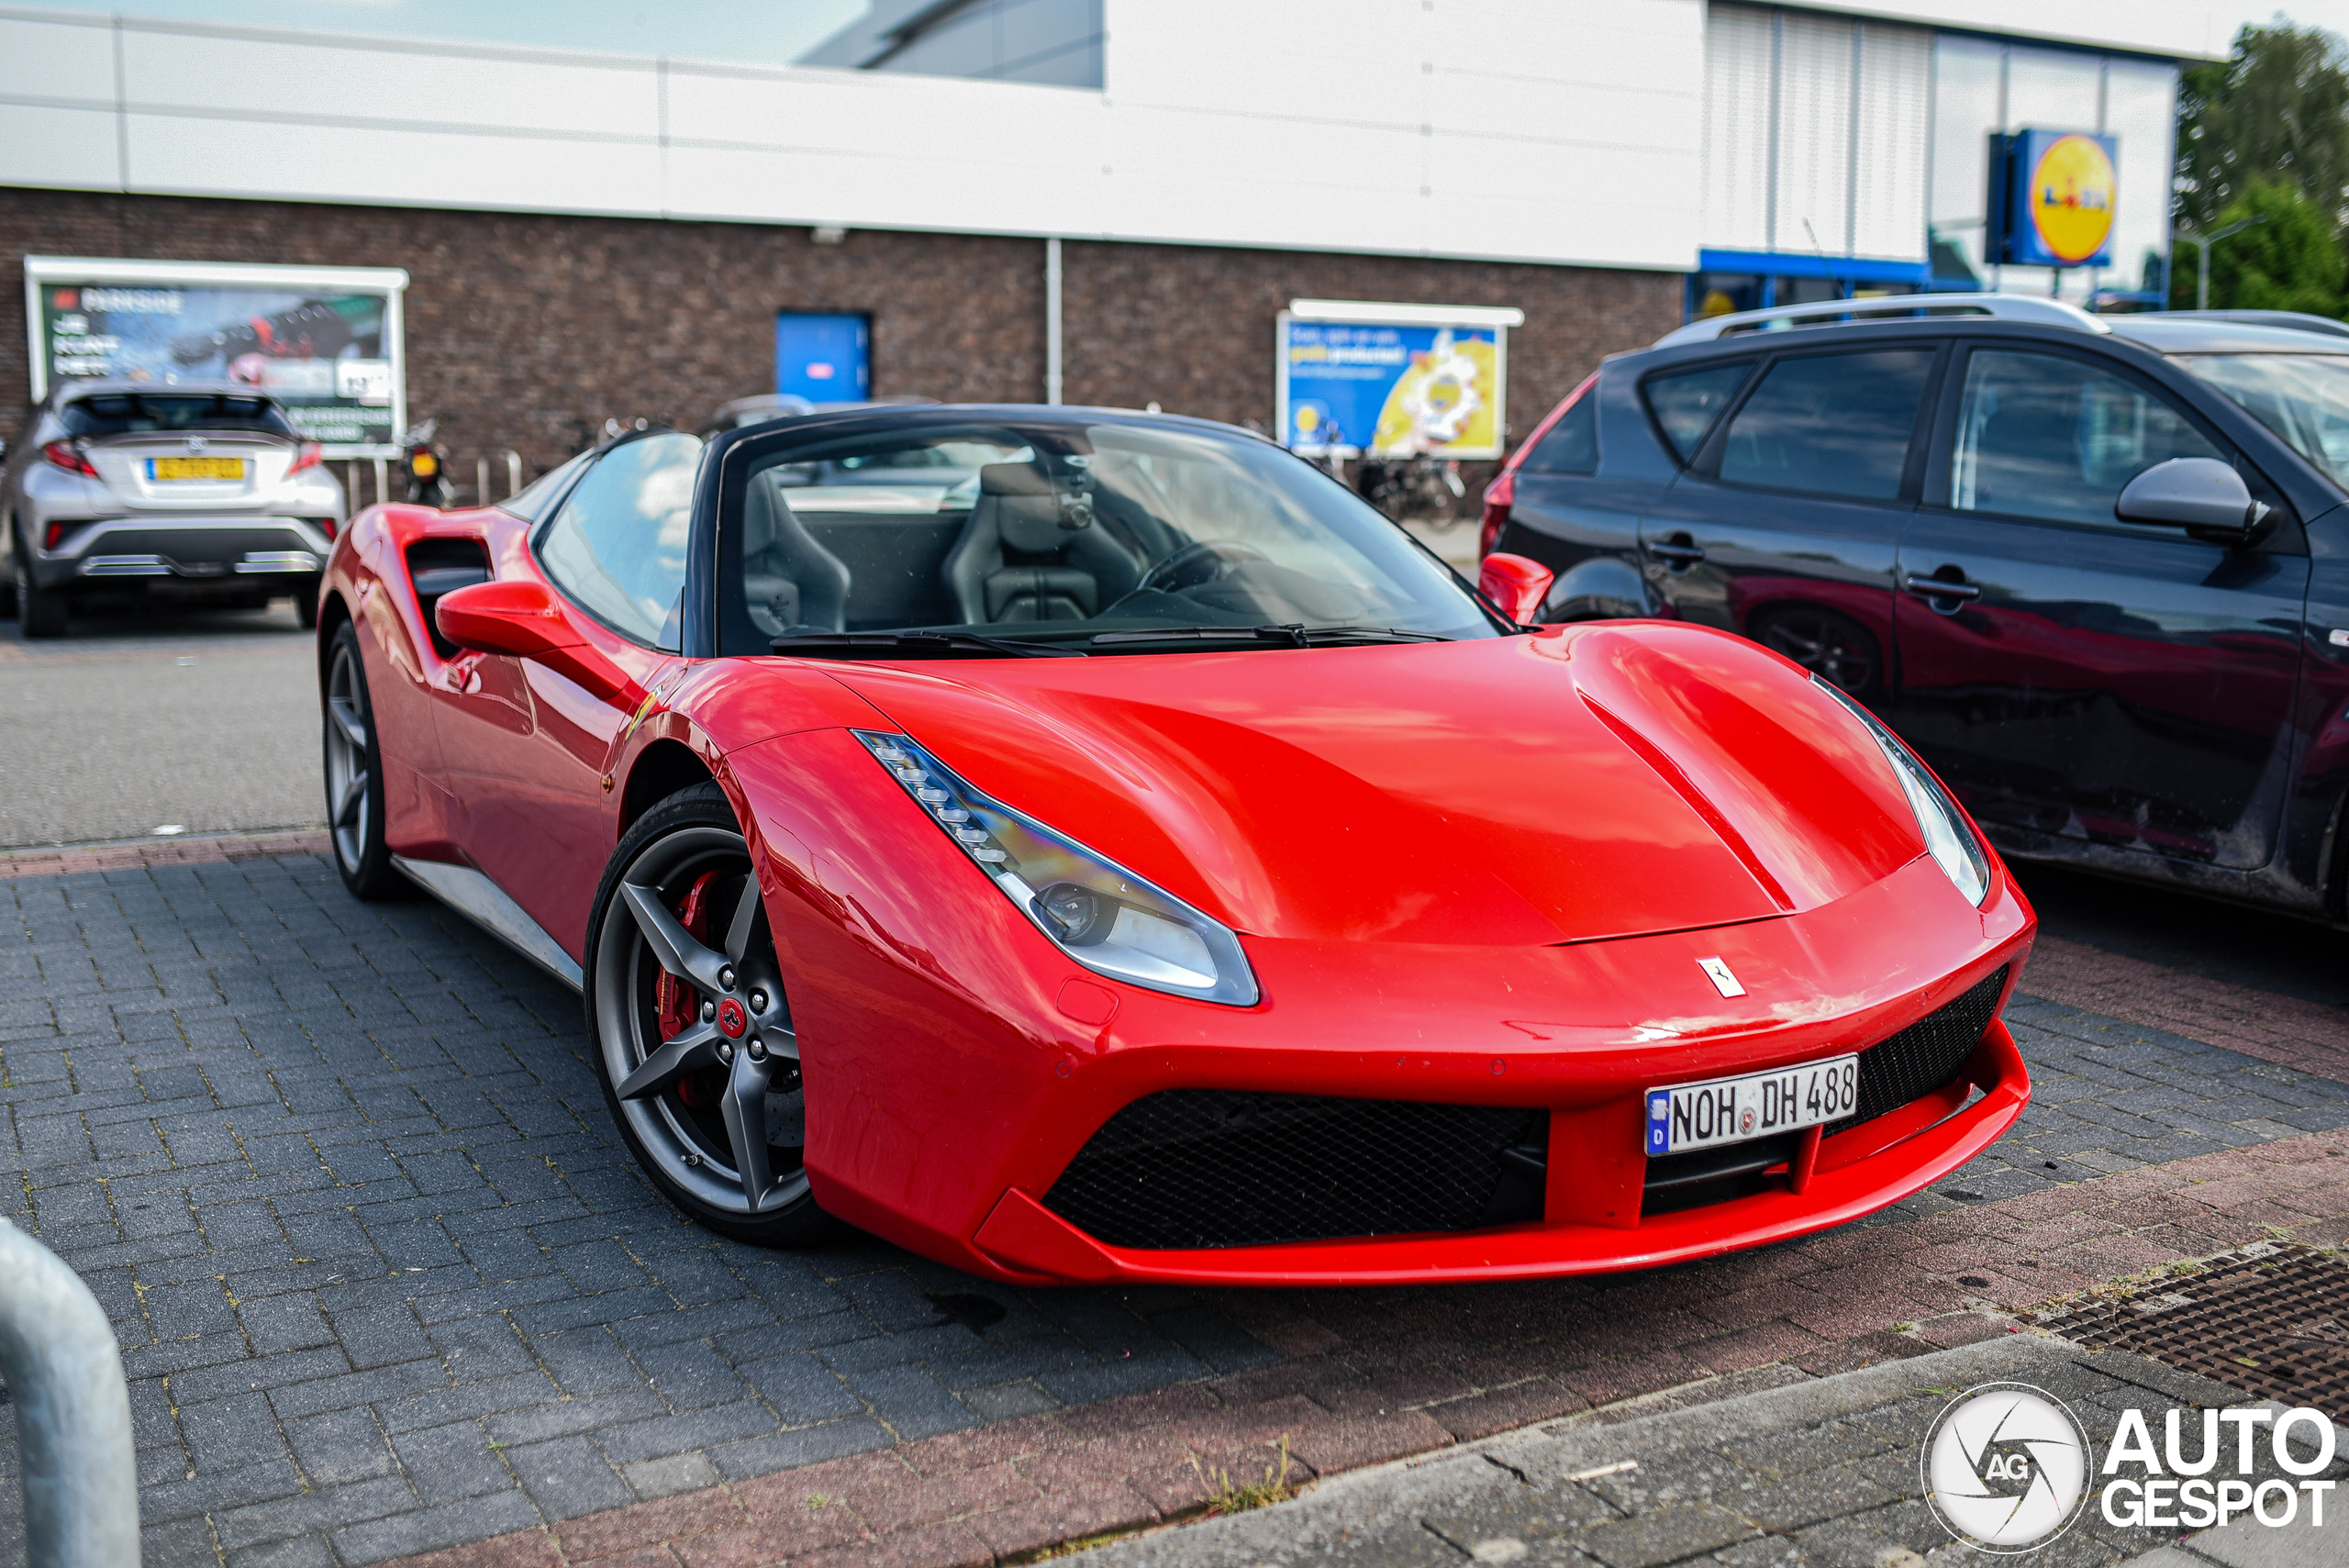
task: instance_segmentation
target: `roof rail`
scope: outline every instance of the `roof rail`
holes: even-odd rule
[[[2165,318],[2212,321],[2312,332],[2349,338],[2349,324],[2337,319],[2301,312],[2257,309],[2222,309],[2174,311],[2159,313]]]
[[[1675,346],[1750,332],[1782,330],[1795,327],[1909,317],[1970,316],[2032,322],[2101,333],[2111,330],[2107,323],[2079,307],[2049,298],[1990,293],[1909,295],[1817,302],[1734,313],[1692,321],[1658,339],[1653,347]]]

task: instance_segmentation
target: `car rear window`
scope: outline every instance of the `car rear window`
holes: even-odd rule
[[[1722,363],[1652,376],[1643,386],[1652,413],[1683,463],[1692,458],[1722,408],[1730,403],[1753,371],[1753,361]]]
[[[1568,474],[1594,474],[1598,468],[1599,453],[1596,391],[1586,392],[1560,418],[1520,466],[1529,472]]]
[[[1735,415],[1727,432],[1720,466],[1721,480],[1765,487],[1866,499],[1893,499],[1898,493],[1921,395],[1935,358],[1935,350],[1921,348],[1814,355],[1778,360]]]
[[[296,434],[278,406],[265,397],[222,395],[182,395],[137,393],[99,395],[68,401],[58,409],[58,417],[72,437],[100,437],[160,432],[205,431],[250,431],[294,439]]]

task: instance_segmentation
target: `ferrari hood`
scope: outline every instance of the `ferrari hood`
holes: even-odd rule
[[[1728,634],[1668,624],[1575,627],[1520,637],[1437,644],[826,668],[977,788],[1062,831],[1243,931],[1263,937],[1537,946],[1776,917],[1855,893],[1925,851],[1893,773],[1863,728],[1786,662]]]

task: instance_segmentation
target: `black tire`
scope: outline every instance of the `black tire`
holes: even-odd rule
[[[299,626],[306,630],[315,630],[318,623],[320,584],[314,582],[295,592],[294,600]]]
[[[33,579],[28,565],[29,552],[20,536],[14,543],[12,553],[12,586],[20,635],[27,639],[63,637],[68,629],[68,606],[62,590],[40,587]]]
[[[1808,604],[1776,607],[1752,617],[1746,635],[1786,656],[1861,701],[1870,701],[1878,695],[1883,674],[1883,657],[1877,639],[1860,623],[1835,610]]]
[[[647,811],[611,856],[597,893],[587,940],[584,986],[587,1022],[608,1107],[631,1153],[663,1196],[701,1226],[739,1240],[768,1247],[803,1246],[839,1234],[842,1228],[815,1205],[804,1169],[805,1097],[785,985],[740,828],[721,790],[707,783],[675,794]],[[671,962],[688,973],[679,979],[647,936],[648,919],[662,926]],[[665,986],[673,1018],[681,1006],[687,1019],[671,1032],[661,1018]]]
[[[410,886],[392,862],[384,836],[384,787],[377,737],[357,631],[346,622],[330,641],[321,692],[327,810],[331,855],[345,885],[357,898],[373,901],[402,898]]]

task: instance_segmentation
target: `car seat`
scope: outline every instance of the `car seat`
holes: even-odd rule
[[[744,517],[742,589],[751,617],[769,637],[794,631],[842,631],[852,575],[846,563],[812,537],[792,509],[772,473],[754,475],[748,487]]]
[[[1060,491],[1041,469],[1027,463],[998,463],[979,469],[979,496],[961,534],[941,567],[965,624],[1083,619],[1131,591],[1141,574],[1135,558],[1085,510],[1064,513]]]

